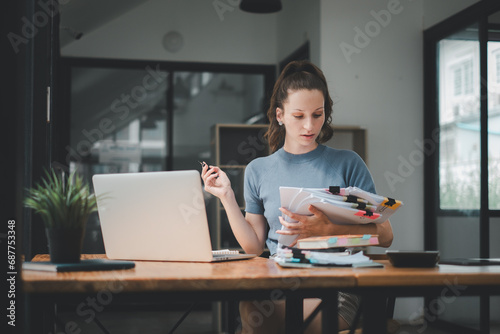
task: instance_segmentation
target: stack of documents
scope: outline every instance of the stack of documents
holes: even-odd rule
[[[331,222],[337,224],[355,224],[382,223],[386,221],[397,209],[403,205],[401,201],[367,192],[359,188],[355,187],[339,188],[341,187],[330,187],[327,189],[317,188],[280,187],[280,194],[281,206],[294,213],[302,215],[312,215],[308,208],[311,204],[326,214]],[[297,236],[280,235],[278,241],[280,244],[288,246],[295,240]],[[282,217],[288,222],[298,222],[285,215]]]
[[[379,245],[378,235],[364,234],[366,235],[338,235],[326,236],[310,237],[297,240],[297,248],[302,249],[320,249],[341,248],[354,247],[371,246],[375,246]]]
[[[294,249],[284,247],[286,248],[278,248],[277,254],[274,258],[274,261],[282,267],[313,267],[320,266],[343,267],[366,267],[383,266],[376,262],[375,262],[361,252],[353,254],[349,251],[339,252],[324,252],[305,250]]]

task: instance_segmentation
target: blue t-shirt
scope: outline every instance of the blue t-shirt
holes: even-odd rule
[[[296,155],[287,152],[282,148],[269,156],[256,159],[249,163],[245,171],[244,195],[246,204],[245,212],[264,215],[270,227],[266,243],[271,254],[276,253],[278,235],[276,231],[282,227],[278,217],[282,214],[279,210],[280,206],[279,186],[318,188],[327,188],[331,186],[338,186],[343,187],[354,186],[372,193],[376,193],[374,183],[368,168],[359,155],[352,151],[335,149],[320,144],[316,149],[305,154]]]

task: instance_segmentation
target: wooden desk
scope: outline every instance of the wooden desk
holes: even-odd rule
[[[255,258],[250,260],[234,261],[215,263],[193,263],[136,261],[136,268],[126,270],[60,273],[23,270],[22,277],[24,292],[28,294],[32,304],[31,321],[33,329],[44,328],[53,331],[50,325],[54,323],[53,304],[64,303],[78,304],[85,301],[88,296],[99,299],[99,293],[104,298],[112,298],[113,303],[147,302],[152,303],[191,300],[207,301],[230,300],[262,300],[285,299],[287,304],[287,333],[300,332],[302,319],[302,299],[308,297],[322,297],[328,300],[337,300],[337,289],[355,286],[355,280],[349,267],[338,270],[326,269],[283,269],[270,260],[262,258]],[[327,328],[338,328],[337,317],[325,317]],[[337,312],[337,302],[328,304],[331,312]],[[48,260],[47,255],[38,255],[34,260]],[[86,258],[97,258],[103,255],[87,255]],[[39,317],[39,310],[43,310],[47,313]]]
[[[384,333],[379,329],[386,326],[385,315],[387,297],[408,297],[423,296],[432,298],[430,308],[434,308],[434,311],[442,311],[439,307],[446,307],[446,304],[452,303],[456,297],[461,296],[500,295],[500,266],[463,266],[441,265],[431,268],[395,268],[386,259],[385,261],[376,261],[385,264],[384,270],[370,269],[356,270],[356,287],[351,291],[361,295],[365,306],[363,314],[363,334],[378,333]],[[429,314],[433,317],[439,314]]]
[[[217,263],[137,262],[134,269],[113,271],[60,273],[29,271],[22,271],[23,288],[33,304],[32,316],[37,333],[40,325],[54,322],[49,313],[42,318],[36,316],[39,310],[50,310],[51,305],[60,302],[80,303],[89,295],[97,297],[101,294],[112,297],[112,302],[163,302],[183,300],[231,300],[260,299],[264,300],[285,298],[287,303],[287,333],[300,332],[301,325],[302,299],[308,297],[321,297],[328,301],[329,312],[336,312],[337,294],[339,290],[361,294],[364,302],[364,334],[383,333],[386,325],[385,316],[385,303],[388,296],[425,296],[449,299],[461,295],[500,294],[500,266],[472,267],[443,265],[433,268],[395,268],[387,261],[377,261],[384,264],[386,268],[341,268],[287,269],[281,268],[271,260],[256,258],[251,260]],[[337,317],[322,317],[326,320],[324,332],[337,327]],[[38,256],[34,260],[44,260],[48,257]],[[103,256],[95,255],[87,258]]]

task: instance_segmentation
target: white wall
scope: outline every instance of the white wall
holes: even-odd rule
[[[423,0],[423,28],[426,29],[436,24],[470,6],[480,1],[481,0]]]
[[[309,39],[311,54],[311,61],[316,64],[319,64],[320,36],[320,12],[319,8],[320,4],[320,0],[310,0],[306,1],[300,0],[283,0],[283,10],[278,14],[277,27],[277,39],[276,43],[277,49],[277,62],[281,61],[293,52]]]

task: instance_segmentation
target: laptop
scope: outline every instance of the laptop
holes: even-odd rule
[[[109,259],[130,260],[203,262],[209,262],[248,259],[257,256],[253,254],[214,254],[211,243],[204,198],[202,190],[200,173],[195,170],[177,171],[105,174],[94,175],[92,179],[97,200],[98,212],[106,255]]]

